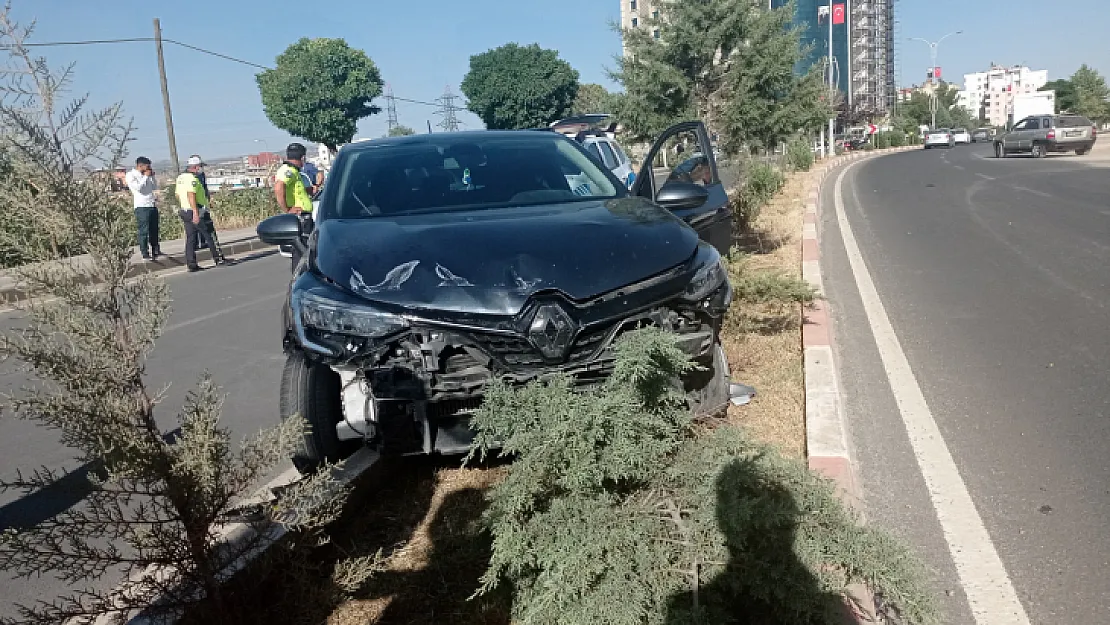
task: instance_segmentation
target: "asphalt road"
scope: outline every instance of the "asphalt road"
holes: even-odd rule
[[[843,178],[843,207],[869,273],[934,420],[1031,624],[1110,623],[1110,454],[1110,388],[1106,373],[1110,341],[1110,173],[1081,156],[993,159],[989,146],[962,146],[955,149],[905,152],[857,164]],[[929,492],[920,467],[932,460],[916,456],[895,399],[904,390],[890,384],[849,263],[833,204],[834,174],[823,191],[822,260],[826,288],[833,307],[836,340],[852,446],[859,461],[869,520],[906,538],[926,557],[947,614],[944,623],[1020,623],[1020,616],[973,617],[965,591],[977,582],[975,569],[959,576],[934,503],[952,492]]]
[[[203,371],[208,370],[226,394],[222,421],[239,439],[277,422],[278,389],[283,361],[280,339],[280,310],[289,276],[289,260],[267,251],[253,256],[241,257],[242,262],[234,267],[210,269],[197,274],[180,273],[166,278],[173,294],[173,313],[167,330],[147,363],[149,379],[154,389],[169,385],[157,415],[166,432],[173,429],[184,398]],[[40,466],[69,470],[80,469],[67,449],[60,445],[55,434],[27,422],[0,418],[0,477],[11,479],[18,469],[33,469]],[[76,503],[74,495],[62,492],[25,497],[9,492],[0,494],[0,528],[25,525],[46,518]],[[29,603],[36,599],[49,599],[69,588],[49,578],[10,581],[0,572],[0,615],[12,615],[12,603]],[[13,371],[14,363],[0,363],[0,392],[17,388],[27,383],[25,375]],[[18,323],[18,313],[0,313],[0,327],[6,330]],[[114,585],[115,580],[105,579],[102,584]]]

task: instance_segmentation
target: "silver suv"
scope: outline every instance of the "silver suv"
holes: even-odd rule
[[[1092,149],[1097,139],[1097,129],[1091,121],[1084,116],[1064,114],[1060,115],[1040,115],[1027,117],[1016,123],[1009,132],[999,135],[994,142],[995,154],[1000,159],[1014,153],[1029,153],[1035,158],[1042,158],[1050,153],[1074,152],[1078,155],[1085,155]]]

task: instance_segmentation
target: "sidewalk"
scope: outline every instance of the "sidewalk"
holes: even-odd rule
[[[129,275],[138,275],[144,273],[157,273],[184,267],[186,263],[184,255],[185,243],[184,238],[161,242],[161,249],[164,255],[153,261],[147,261],[142,258],[136,247]],[[234,230],[217,231],[223,253],[229,257],[239,254],[271,247],[258,238],[254,227]],[[25,299],[27,294],[18,281],[8,270],[0,271],[0,303],[8,303]],[[211,261],[211,254],[206,248],[197,251],[197,261],[203,263]],[[79,264],[88,263],[90,259],[86,254],[72,258]]]

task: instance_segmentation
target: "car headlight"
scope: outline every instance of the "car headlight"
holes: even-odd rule
[[[712,293],[727,281],[728,272],[724,260],[714,247],[706,247],[708,251],[701,254],[704,258],[703,262],[685,289],[683,297],[691,301],[700,301]]]
[[[408,322],[399,316],[354,303],[330,299],[307,291],[295,297],[294,308],[299,312],[300,320],[304,327],[324,332],[370,338],[377,338],[389,335],[408,327]]]

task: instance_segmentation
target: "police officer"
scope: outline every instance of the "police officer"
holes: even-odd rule
[[[176,178],[175,189],[179,204],[179,215],[183,221],[186,235],[185,253],[187,267],[190,272],[200,271],[196,256],[196,248],[201,235],[202,214],[206,212],[209,202],[208,194],[198,175],[203,165],[202,161],[197,155],[189,158],[186,171]],[[212,238],[205,237],[207,245],[217,265],[225,266],[229,263],[221,257]]]
[[[302,174],[305,156],[307,151],[304,145],[297,143],[292,143],[287,146],[285,161],[278,169],[275,175],[274,193],[279,206],[284,212],[293,213],[306,217],[310,217],[313,209],[311,197],[306,187]],[[301,254],[295,245],[292,254],[292,265],[294,270],[299,263]]]

